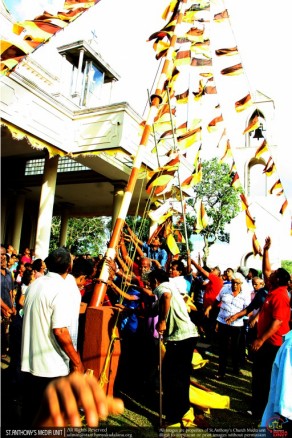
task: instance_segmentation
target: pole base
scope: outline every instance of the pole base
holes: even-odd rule
[[[88,307],[86,313],[83,348],[82,355],[82,361],[85,369],[91,369],[98,380],[99,380],[107,395],[113,395],[113,391],[114,383],[117,372],[121,349],[118,331],[116,324],[118,313],[118,309],[107,306],[101,307]],[[111,343],[113,335],[116,339]]]

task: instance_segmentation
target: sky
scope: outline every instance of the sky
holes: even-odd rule
[[[272,0],[226,0],[225,4],[230,14],[232,26],[244,69],[251,91],[259,90],[275,101],[275,133],[273,140],[278,146],[278,154],[275,160],[287,197],[292,198],[292,146],[290,136],[290,102],[292,102],[292,88],[289,82],[291,71],[289,55],[291,52],[292,30],[291,26],[292,4],[290,0],[283,0],[279,4]],[[153,85],[158,67],[152,44],[146,41],[153,32],[159,30],[165,23],[160,16],[170,0],[103,0],[67,27],[66,32],[72,27],[72,32],[78,31],[79,35],[88,34],[95,26],[98,44],[104,58],[121,76],[117,94],[121,101],[128,101],[141,115],[147,104],[148,91]],[[12,8],[17,19],[29,19],[46,10],[52,11],[62,10],[63,0],[40,1],[22,0],[5,0],[6,5]]]

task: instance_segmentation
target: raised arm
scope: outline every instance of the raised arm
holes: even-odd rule
[[[125,262],[119,254],[117,251],[116,256],[116,260],[120,268],[115,271],[115,274],[120,276],[124,278],[128,278],[129,282],[132,277],[131,271],[132,267],[132,263],[131,258],[128,263]]]
[[[271,239],[268,235],[265,240],[265,244],[263,248],[262,270],[263,272],[265,283],[268,283],[268,280],[270,275],[272,271],[270,261],[269,255],[269,251],[271,244]]]
[[[132,263],[132,261],[128,253],[125,243],[124,236],[122,235],[119,243],[119,247],[122,258],[125,263],[128,264]]]
[[[128,232],[132,239],[133,240],[138,243],[138,244],[142,246],[143,244],[143,243],[138,237],[132,230],[126,222],[125,221],[125,225],[124,225],[127,229]]]
[[[136,239],[131,235],[128,236],[126,235],[123,235],[121,239],[120,244],[121,253],[126,263],[132,262],[127,250],[125,243],[125,240],[126,236],[127,236],[127,240],[129,240],[135,246],[135,250],[140,257],[144,257],[144,254],[140,245],[137,239],[137,236],[134,235],[134,232],[133,234],[136,238]]]
[[[191,264],[193,264],[198,271],[202,273],[205,277],[209,278],[209,272],[207,271],[195,261],[192,258],[191,260]]]
[[[122,278],[126,281],[131,281],[133,276],[132,271],[129,272],[130,267],[131,269],[132,263],[128,267],[121,259],[118,255],[118,253],[117,252],[116,259],[119,263],[119,267],[117,267],[116,262],[108,257],[105,261],[109,269],[109,275],[110,273],[109,280],[113,279],[116,275]]]

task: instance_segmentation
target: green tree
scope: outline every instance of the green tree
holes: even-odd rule
[[[110,218],[106,217],[80,218],[73,218],[69,218],[68,225],[66,246],[75,254],[84,254],[89,253],[92,255],[96,255],[100,253],[104,253],[106,248],[107,242],[109,240],[110,232]],[[59,245],[59,240],[61,220],[60,216],[53,216],[50,241],[50,251],[57,248]]]
[[[203,258],[203,262],[207,263],[210,248],[218,239],[224,241],[229,241],[229,237],[225,230],[225,225],[229,223],[240,211],[240,199],[238,195],[240,191],[234,188],[231,184],[233,176],[230,171],[227,165],[219,162],[216,157],[210,160],[202,162],[202,178],[201,182],[194,186],[194,198],[188,199],[188,204],[192,206],[195,213],[196,204],[198,200],[202,200],[208,219],[208,225],[199,232],[204,239]],[[194,224],[194,214],[188,215],[188,223]]]
[[[292,274],[292,261],[290,260],[282,260],[281,265],[281,267],[285,269],[291,274]]]
[[[147,241],[149,237],[150,223],[150,219],[148,218],[143,217],[139,216],[136,217],[132,216],[127,216],[126,218],[126,222],[139,238],[139,239],[143,241]]]

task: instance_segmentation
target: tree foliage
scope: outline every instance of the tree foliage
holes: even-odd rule
[[[143,217],[139,216],[136,217],[132,216],[126,216],[126,221],[129,226],[135,233],[139,238],[139,239],[143,241],[147,241],[149,237],[150,223],[150,219],[148,218]]]
[[[71,218],[68,220],[68,224],[66,246],[70,249],[73,254],[86,254],[88,253],[94,256],[100,253],[105,253],[108,242],[110,238],[111,226],[111,217],[96,217],[90,218],[85,217],[81,218]],[[127,216],[126,220],[129,226],[134,230],[141,240],[148,240],[150,223],[149,219],[138,217]],[[54,216],[52,222],[50,241],[50,251],[58,248],[59,244],[61,221],[61,216]]]
[[[66,246],[70,249],[73,254],[84,254],[88,253],[94,256],[95,255],[105,252],[107,243],[110,235],[110,218],[106,217],[101,217],[85,218],[87,217],[77,218],[72,217],[68,221],[68,225]],[[59,242],[61,219],[59,216],[54,216],[52,223],[50,243],[50,252],[59,246]]]
[[[285,269],[291,274],[292,274],[292,260],[282,260],[281,265],[281,267]]]
[[[225,225],[229,223],[240,211],[240,199],[238,195],[240,191],[231,185],[232,180],[232,176],[227,165],[219,162],[217,158],[202,162],[202,181],[194,186],[194,198],[188,199],[188,204],[193,207],[195,212],[197,200],[202,200],[206,212],[208,224],[200,233],[204,240],[203,260],[206,264],[210,246],[214,244],[217,240],[228,241],[229,237],[225,230]],[[194,215],[188,215],[188,222],[194,223]]]

